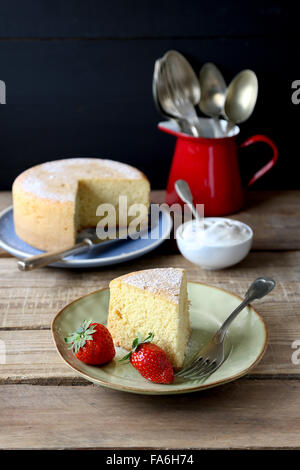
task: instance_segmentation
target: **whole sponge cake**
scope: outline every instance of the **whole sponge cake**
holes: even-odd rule
[[[31,168],[19,175],[14,182],[13,189],[14,222],[17,235],[27,243],[39,249],[47,251],[66,248],[75,244],[77,232],[83,228],[96,227],[101,217],[96,215],[97,207],[101,204],[110,203],[116,208],[116,224],[120,226],[124,225],[123,221],[119,219],[119,196],[127,196],[127,208],[136,203],[149,207],[150,184],[144,174],[134,167],[112,160],[92,158],[71,158],[44,163]],[[127,225],[134,218],[128,216]]]
[[[128,350],[131,350],[132,343],[138,332],[144,337],[150,332],[154,333],[154,343],[161,347],[167,354],[174,368],[181,368],[183,363],[190,332],[190,322],[189,318],[186,273],[184,269],[174,268],[159,268],[130,273],[112,280],[110,284],[110,298],[108,322],[108,328],[116,345]]]

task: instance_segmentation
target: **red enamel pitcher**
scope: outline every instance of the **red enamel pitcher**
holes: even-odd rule
[[[219,216],[234,213],[242,207],[244,200],[244,191],[242,187],[238,159],[238,146],[236,139],[240,129],[236,125],[229,137],[217,138],[210,137],[206,138],[190,136],[179,131],[177,124],[172,121],[158,124],[160,130],[175,136],[177,140],[167,186],[166,199],[167,204],[181,203],[174,187],[176,180],[183,179],[187,181],[191,189],[195,204],[204,204],[205,216]],[[278,157],[277,147],[271,139],[263,135],[253,135],[239,146],[244,148],[257,142],[264,142],[272,148],[272,156],[269,162],[253,175],[248,184],[250,186],[273,167]],[[200,119],[205,128],[210,119]],[[227,123],[223,121],[223,128]]]

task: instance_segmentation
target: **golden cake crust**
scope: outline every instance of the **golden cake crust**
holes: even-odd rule
[[[107,159],[87,158],[71,158],[48,162],[34,166],[25,171],[18,176],[14,182],[13,187],[28,193],[33,196],[51,201],[55,201],[62,202],[75,200],[78,181],[99,178],[107,180],[122,180],[126,179],[130,180],[143,179],[147,179],[143,173],[134,167],[123,163]]]
[[[179,300],[181,282],[185,271],[180,268],[156,268],[156,269],[136,271],[119,277],[110,282],[110,288],[114,283],[118,284],[124,282],[132,286],[142,290],[147,290],[153,294],[161,297],[173,304],[178,304]]]
[[[137,201],[149,206],[149,199],[150,185],[144,174],[134,167],[113,160],[90,158],[70,158],[72,159],[57,160],[32,167],[18,176],[14,182],[13,187],[14,222],[17,235],[32,246],[46,251],[69,247],[75,243],[76,237],[76,210],[78,203],[78,187],[92,185],[90,198],[94,197],[95,186],[99,187],[100,193],[99,198],[105,196],[103,202],[109,202],[110,195],[114,190],[116,196],[124,186],[125,194],[134,194],[137,188],[141,190]],[[96,226],[95,215],[92,222],[91,226]]]

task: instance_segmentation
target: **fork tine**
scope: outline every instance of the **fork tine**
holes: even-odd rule
[[[203,362],[203,358],[204,357],[200,356],[199,357],[191,362],[190,365],[185,368],[182,369],[175,373],[176,376],[180,376],[189,371],[195,368],[195,366],[199,365]]]
[[[182,372],[181,377],[185,377],[190,375],[194,373],[196,371],[203,370],[207,365],[207,360],[210,358],[205,357],[205,359],[202,358],[200,363],[199,364],[195,364],[193,367],[185,369]]]
[[[207,360],[203,362],[200,367],[196,367],[191,371],[190,371],[183,375],[186,377],[188,376],[189,377],[194,376],[196,373],[197,375],[201,373],[208,368],[211,364],[212,363],[208,360]]]
[[[200,366],[202,367],[197,368],[191,372],[188,373],[183,376],[186,378],[197,378],[197,379],[205,375],[210,372],[210,370],[217,366],[215,361],[210,361],[204,365]]]
[[[199,360],[194,361],[186,368],[181,371],[182,373],[180,374],[184,376],[186,373],[190,373],[196,369],[200,368],[198,367],[203,367],[205,364],[205,360],[206,362],[207,358],[204,359],[204,357],[200,357]]]
[[[203,373],[198,376],[193,377],[195,378],[191,378],[191,380],[197,380],[205,378],[207,378],[217,370],[218,368],[215,363],[213,363],[211,368],[204,373]]]

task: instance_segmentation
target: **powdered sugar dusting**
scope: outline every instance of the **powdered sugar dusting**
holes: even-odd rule
[[[158,268],[156,269],[145,270],[130,274],[129,274],[123,278],[123,282],[143,290],[147,289],[149,291],[155,294],[163,293],[171,302],[178,303],[179,301],[180,290],[184,269],[176,268]]]
[[[86,158],[72,158],[48,162],[34,167],[21,174],[18,178],[24,190],[42,198],[47,198],[59,201],[74,201],[75,197],[78,180],[94,178],[103,178],[138,179],[143,177],[142,173],[135,168],[123,163],[106,159]]]

